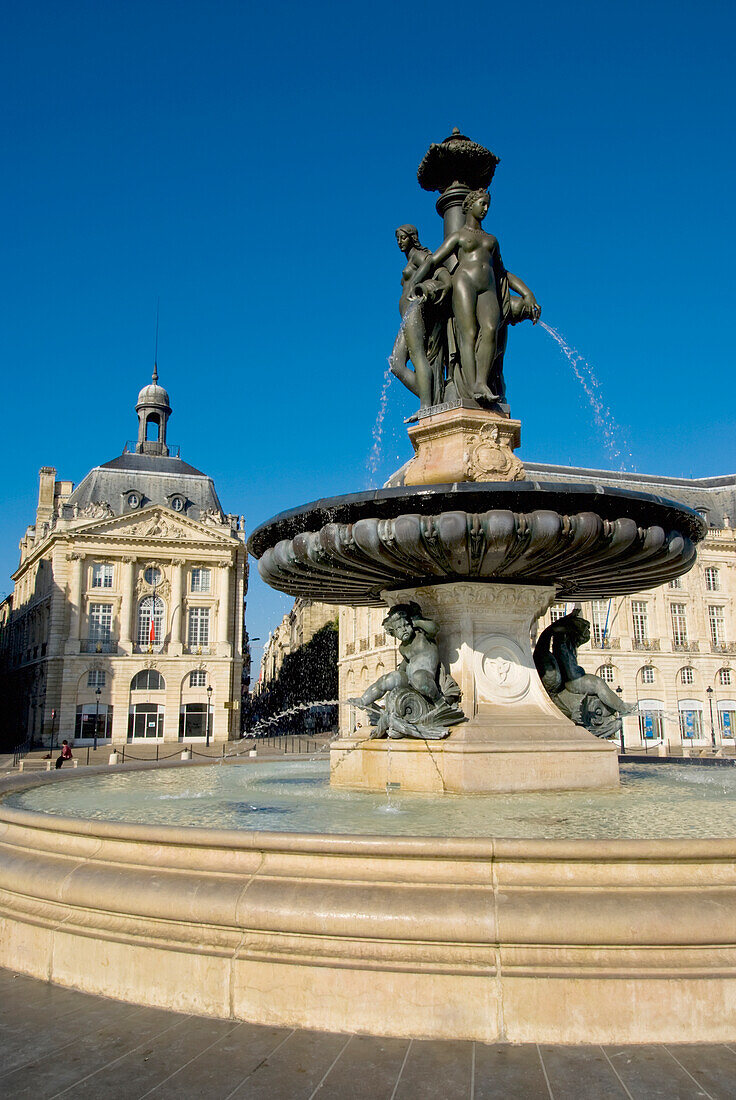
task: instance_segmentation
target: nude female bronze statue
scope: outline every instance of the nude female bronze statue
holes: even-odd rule
[[[418,398],[422,409],[442,402],[444,387],[444,365],[445,357],[444,338],[451,288],[451,276],[445,268],[440,268],[434,277],[419,284],[415,276],[421,265],[431,255],[431,251],[420,244],[417,228],[406,223],[396,230],[397,242],[407,261],[402,274],[402,291],[399,306],[402,322],[390,359],[390,370]],[[413,365],[413,371],[408,366],[409,359]]]
[[[621,729],[621,717],[633,713],[637,708],[637,704],[625,704],[600,676],[586,673],[577,661],[577,648],[590,639],[590,624],[580,614],[579,608],[555,621],[542,632],[534,651],[534,662],[544,687],[557,707],[574,722],[600,737],[611,737]]]
[[[482,229],[481,224],[489,209],[490,197],[486,191],[476,190],[468,193],[463,202],[465,224],[457,231],[449,235],[437,251],[422,262],[413,279],[417,285],[453,257],[457,262],[452,274],[452,308],[461,369],[454,375],[458,395],[488,406],[497,404],[505,398],[502,370],[502,361],[506,340],[506,326],[528,318],[537,323],[541,310],[531,290],[517,277],[504,268],[497,239]],[[521,297],[512,301],[510,291]]]

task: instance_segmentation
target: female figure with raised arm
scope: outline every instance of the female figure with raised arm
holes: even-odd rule
[[[431,254],[430,250],[420,244],[417,228],[406,223],[397,228],[396,237],[399,247],[406,257],[406,265],[402,273],[402,291],[399,306],[402,322],[390,359],[390,370],[420,401],[420,407],[424,408],[441,402],[444,385],[443,354],[442,338],[446,311],[443,306],[450,293],[451,281],[449,273],[442,267],[437,273],[436,277],[419,284],[416,278],[417,270]],[[408,366],[409,358],[414,366],[412,371]]]
[[[419,283],[453,256],[458,260],[452,276],[452,304],[460,362],[459,376],[456,380],[459,395],[471,398],[484,405],[494,405],[504,398],[500,364],[493,366],[505,347],[505,326],[530,317],[535,324],[542,312],[531,290],[518,278],[504,269],[497,239],[482,229],[481,224],[489,209],[490,197],[485,190],[470,191],[463,201],[465,225],[447,237],[439,249],[422,263],[415,275],[415,282]],[[510,289],[522,296],[519,305],[512,305]],[[494,389],[489,384],[493,376]]]

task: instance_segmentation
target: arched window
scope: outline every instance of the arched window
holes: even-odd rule
[[[718,682],[720,686],[731,686],[733,682],[733,673],[731,668],[721,668],[718,673]]]
[[[641,670],[641,679],[643,684],[653,684],[655,681],[655,670],[653,666],[644,666]]]
[[[159,441],[160,429],[160,419],[157,413],[153,413],[148,416],[146,420],[146,441]]]
[[[695,669],[689,666],[681,669],[679,674],[680,682],[686,685],[692,685],[694,682]]]
[[[615,671],[613,665],[604,665],[599,667],[597,675],[607,683],[613,683],[615,676]]]
[[[164,616],[164,604],[161,598],[150,595],[141,600],[138,611],[137,640],[139,646],[154,645],[160,645],[162,641]]]
[[[131,691],[148,690],[165,690],[165,681],[161,674],[155,669],[150,668],[142,670],[135,675],[131,682]]]

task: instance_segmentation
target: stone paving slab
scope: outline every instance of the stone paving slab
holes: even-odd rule
[[[438,1100],[576,1100],[733,1100],[736,1096],[736,1045],[599,1046],[511,1045],[466,1042],[391,1039],[264,1026],[192,1016],[114,1001],[59,987],[0,969],[0,1096],[13,1100],[47,1100],[103,1097],[107,1100],[196,1100]]]

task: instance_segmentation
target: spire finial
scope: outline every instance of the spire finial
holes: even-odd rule
[[[154,366],[153,365],[152,380],[153,384],[157,384],[158,380],[157,359],[158,338],[159,326],[159,316],[160,296],[157,300],[156,328],[155,339]]]

